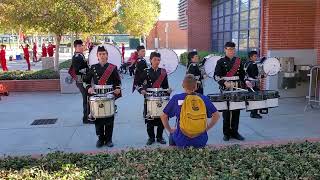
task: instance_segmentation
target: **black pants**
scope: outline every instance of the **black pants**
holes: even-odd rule
[[[164,127],[160,118],[155,118],[151,120],[146,118],[147,107],[147,103],[145,98],[144,103],[144,110],[143,115],[145,118],[145,122],[147,125],[147,132],[150,139],[155,139],[155,138],[159,139],[159,140],[163,138],[163,135]],[[155,136],[154,127],[157,126],[157,133]]]
[[[96,133],[96,134],[100,140],[104,140],[102,141],[108,142],[112,141],[112,137],[114,124],[114,115],[113,117],[107,118],[100,118],[96,119],[95,123]]]
[[[156,139],[161,140],[163,137],[164,126],[163,125],[160,118],[156,118],[153,120],[146,120],[147,128],[147,132],[150,139],[153,139],[158,138]],[[157,133],[155,136],[154,127],[157,126]]]
[[[230,111],[225,111],[221,114],[223,114],[223,131],[224,135],[229,136],[233,136],[238,134],[239,120],[240,114],[240,110],[234,110]]]
[[[131,66],[130,68],[129,66],[129,70],[130,76],[131,76],[135,74],[135,72],[134,74],[135,66]]]
[[[88,101],[87,96],[88,98],[88,94],[86,90],[83,86],[83,83],[76,83],[76,84],[82,95],[83,103],[82,102],[83,110],[83,121],[88,121],[88,114],[89,114],[88,110],[89,108]]]

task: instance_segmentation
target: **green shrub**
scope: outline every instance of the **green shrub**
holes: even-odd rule
[[[49,154],[38,159],[33,159],[29,157],[9,157],[0,159],[0,179],[236,179],[320,179],[320,143],[310,143],[306,142],[301,144],[289,144],[276,147],[274,146],[262,148],[242,148],[238,146],[233,146],[223,149],[213,149],[209,148],[201,149],[166,149],[144,150],[131,150],[114,154],[87,155],[83,154],[66,154],[59,152]]]
[[[0,80],[23,80],[42,79],[59,79],[60,77],[59,72],[57,72],[51,69],[44,69],[46,70],[30,71],[22,71],[18,70],[14,71],[0,72]],[[71,64],[71,60],[67,60],[59,64],[59,70],[63,69],[64,68],[69,68]]]
[[[64,69],[62,68],[67,68],[67,69],[71,66],[72,60],[67,60],[59,64],[59,70]]]

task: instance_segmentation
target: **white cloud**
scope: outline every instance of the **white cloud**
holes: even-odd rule
[[[178,20],[178,6],[179,0],[160,0],[161,4],[161,11],[160,15],[159,20]]]

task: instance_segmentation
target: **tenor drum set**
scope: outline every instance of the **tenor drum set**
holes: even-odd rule
[[[242,110],[246,109],[247,111],[258,110],[265,110],[269,108],[274,108],[279,106],[279,92],[274,90],[266,90],[249,92],[244,89],[236,88],[235,90],[225,91],[221,91],[221,93],[209,94],[207,95],[213,104],[214,104],[218,111],[237,110]],[[272,76],[277,74],[280,70],[280,64],[278,59],[274,58],[268,58],[262,62],[257,63],[259,71],[259,74],[263,74],[268,76]],[[205,72],[210,78],[214,78],[214,72],[217,61],[223,57],[218,56],[210,55],[206,57],[206,61],[204,65]]]

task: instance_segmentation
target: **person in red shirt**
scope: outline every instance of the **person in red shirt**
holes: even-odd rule
[[[42,46],[42,57],[47,57],[47,49],[45,45],[45,43],[43,43]]]
[[[8,69],[6,63],[5,52],[6,54],[5,49],[5,45],[1,44],[3,45],[0,45],[0,60],[1,66],[3,70],[4,71],[8,71]]]
[[[121,53],[122,51],[122,63],[124,63],[124,62],[125,48],[124,43],[122,43],[121,51],[122,49]]]
[[[22,47],[24,53],[24,57],[28,65],[28,71],[32,70],[31,69],[30,61],[29,46],[27,43],[24,48],[21,44],[21,48]]]
[[[34,41],[33,46],[33,50],[32,48],[33,52],[33,62],[37,62],[37,45]]]
[[[48,55],[49,57],[53,57],[54,53],[54,51],[55,45],[54,45],[50,42],[49,41],[48,50]]]

